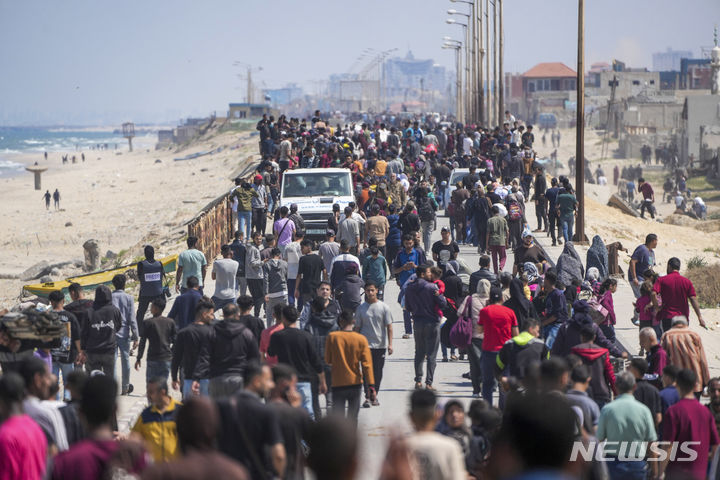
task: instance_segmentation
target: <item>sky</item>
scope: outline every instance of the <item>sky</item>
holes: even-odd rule
[[[214,111],[223,117],[228,103],[245,100],[244,68],[233,64],[238,62],[256,67],[253,77],[261,87],[276,88],[294,81],[314,93],[318,81],[350,69],[364,49],[373,48],[379,51],[396,47],[402,56],[410,49],[417,58],[433,58],[438,63],[454,68],[453,51],[441,49],[443,36],[462,37],[462,27],[445,24],[449,7],[463,12],[469,6],[444,0],[203,0],[103,1],[93,0],[0,0],[0,125],[73,125],[118,124],[124,121],[170,123],[187,116],[206,115]],[[670,47],[700,55],[700,46],[712,46],[714,25],[720,24],[720,0],[693,0],[692,7],[676,0],[586,0],[586,64],[618,58],[633,67],[652,67],[652,54]],[[504,0],[505,71],[522,72],[542,61],[561,61],[574,69],[577,52],[577,0]]]

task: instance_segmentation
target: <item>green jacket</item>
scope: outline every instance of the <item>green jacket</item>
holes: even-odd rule
[[[245,189],[240,186],[233,191],[232,196],[238,199],[238,211],[247,212],[252,211],[252,198],[259,197],[257,193],[253,188]]]
[[[487,233],[489,237],[489,245],[498,246],[506,246],[507,240],[508,225],[506,219],[499,215],[495,215],[488,220],[487,229]]]

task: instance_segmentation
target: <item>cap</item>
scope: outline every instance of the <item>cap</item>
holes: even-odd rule
[[[450,230],[449,227],[442,227],[441,230],[441,232],[448,232],[449,234]]]
[[[254,179],[257,180],[261,180],[263,179],[262,175],[258,174],[256,175],[255,175]]]
[[[533,235],[531,231],[529,230],[524,230],[522,233],[522,237],[523,239],[527,237],[533,237]]]
[[[326,230],[326,236],[329,237],[334,237],[336,234],[334,230],[333,229],[330,229]]]
[[[501,300],[502,300],[502,289],[499,287],[492,287],[490,291],[489,298],[490,303],[496,303]]]

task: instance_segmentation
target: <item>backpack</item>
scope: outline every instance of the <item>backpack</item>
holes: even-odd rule
[[[590,307],[589,314],[593,320],[595,324],[602,324],[606,321],[609,314],[608,310],[602,305],[600,303],[596,296],[587,301],[587,302]]]
[[[522,218],[522,212],[520,206],[516,203],[511,203],[509,206],[508,211],[508,215],[510,220],[518,220]]]
[[[429,198],[423,198],[418,207],[418,214],[422,222],[426,222],[433,221],[435,217],[435,212],[431,202]]]
[[[466,307],[463,313],[452,327],[449,333],[449,339],[451,344],[459,348],[466,348],[472,344],[472,335],[473,329],[472,320],[470,316],[472,302],[472,298],[468,296],[466,303]]]

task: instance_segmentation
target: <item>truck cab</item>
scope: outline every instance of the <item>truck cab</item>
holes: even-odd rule
[[[350,170],[342,168],[312,168],[304,169],[287,170],[283,173],[280,192],[280,206],[285,206],[289,208],[291,204],[296,204],[299,212],[305,223],[305,238],[315,241],[324,241],[327,228],[327,220],[332,214],[332,208],[335,203],[339,204],[342,211],[350,202],[354,201],[352,176]]]

